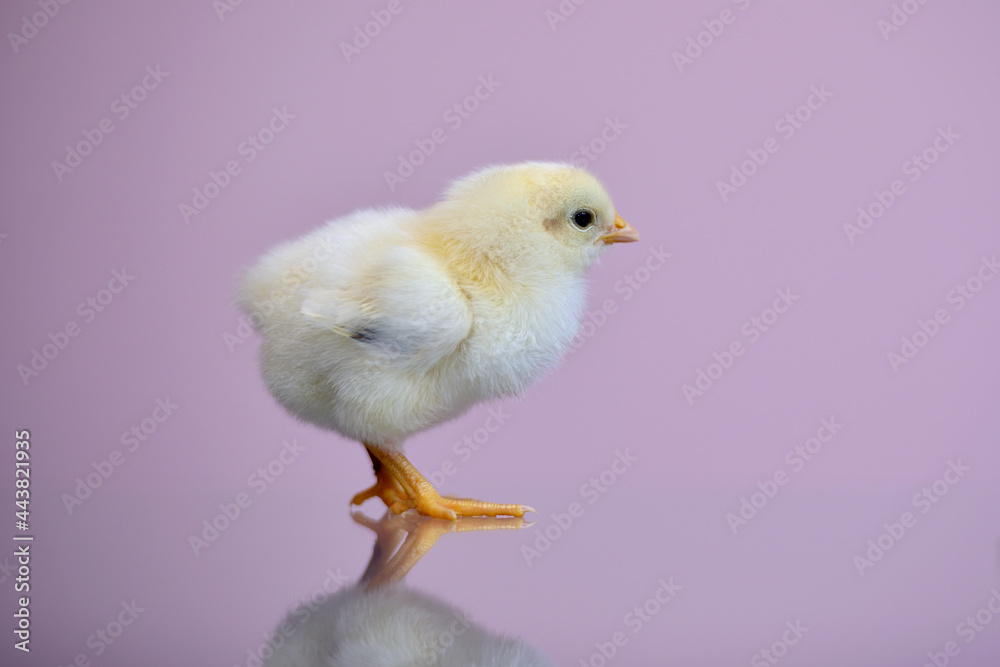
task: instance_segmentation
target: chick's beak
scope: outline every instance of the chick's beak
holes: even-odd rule
[[[606,233],[600,236],[599,240],[607,244],[623,242],[634,242],[639,240],[639,235],[637,231],[616,213],[616,217],[614,223],[614,230]]]

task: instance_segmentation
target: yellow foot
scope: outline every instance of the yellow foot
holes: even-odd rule
[[[488,503],[472,499],[462,498],[442,497],[401,452],[366,444],[376,475],[376,484],[353,497],[352,504],[359,504],[372,497],[380,497],[393,513],[398,514],[413,508],[421,515],[443,519],[454,520],[459,516],[469,517],[480,516],[506,516],[521,517],[533,508],[524,505]]]
[[[373,497],[378,497],[389,506],[406,500],[406,493],[396,481],[378,461],[374,459],[376,481],[371,487],[355,495],[351,501],[351,505],[359,505]]]

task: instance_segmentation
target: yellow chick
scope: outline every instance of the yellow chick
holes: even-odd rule
[[[450,521],[407,514],[400,516],[388,513],[378,523],[359,513],[354,515],[355,521],[373,530],[377,535],[370,562],[360,581],[320,600],[293,609],[280,623],[268,642],[272,648],[262,667],[369,667],[422,665],[428,667],[550,667],[551,663],[540,651],[519,638],[491,632],[477,623],[468,613],[426,592],[404,586],[403,580],[409,572],[430,550],[440,536],[453,532],[517,529],[525,525],[521,518],[493,519],[463,517]]]
[[[239,289],[239,302],[263,337],[259,363],[266,385],[280,404],[300,418],[365,444],[372,460],[377,483],[352,498],[355,505],[377,495],[395,514],[411,509],[432,517],[523,515],[531,507],[441,496],[403,455],[406,437],[458,416],[480,402],[520,393],[560,362],[578,330],[585,303],[585,272],[611,243],[637,241],[639,234],[618,215],[602,185],[586,171],[558,163],[528,163],[485,168],[453,183],[440,202],[422,211],[397,208],[359,211],[332,222],[299,239],[277,246],[248,271]]]

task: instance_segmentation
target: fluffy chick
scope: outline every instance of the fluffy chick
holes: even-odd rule
[[[425,592],[396,586],[375,590],[352,586],[326,598],[316,607],[300,607],[287,616],[273,635],[277,647],[262,667],[384,667],[408,665],[420,665],[428,667],[550,667],[550,663],[540,651],[519,638],[494,634],[483,627],[470,621],[468,616],[453,606]],[[282,634],[281,628],[292,628],[291,634]]]
[[[352,518],[377,533],[368,567],[358,584],[344,588],[321,600],[313,600],[289,613],[272,635],[274,652],[262,667],[369,667],[421,665],[427,667],[550,667],[551,663],[535,648],[519,638],[495,634],[478,624],[465,612],[429,593],[407,587],[403,582],[409,572],[433,547],[440,536],[453,532],[473,532],[522,528],[525,524],[521,518],[502,519],[462,518],[450,521],[406,514],[399,516],[389,513],[377,522],[357,512]]]
[[[578,329],[585,302],[585,272],[612,243],[638,240],[638,234],[617,213],[607,192],[592,175],[571,166],[549,162],[485,168],[453,183],[440,202],[422,211],[398,208],[360,211],[332,222],[299,239],[276,247],[249,270],[240,288],[239,300],[263,338],[259,362],[268,389],[283,406],[300,418],[366,444],[376,472],[376,485],[354,497],[355,504],[377,495],[396,513],[411,509],[433,517],[523,515],[530,507],[441,497],[401,453],[407,436],[458,416],[478,402],[518,394],[560,362]]]

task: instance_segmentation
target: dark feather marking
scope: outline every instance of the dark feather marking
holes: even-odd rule
[[[366,328],[362,328],[351,333],[351,338],[364,342],[372,342],[376,339],[377,335],[375,330]]]

